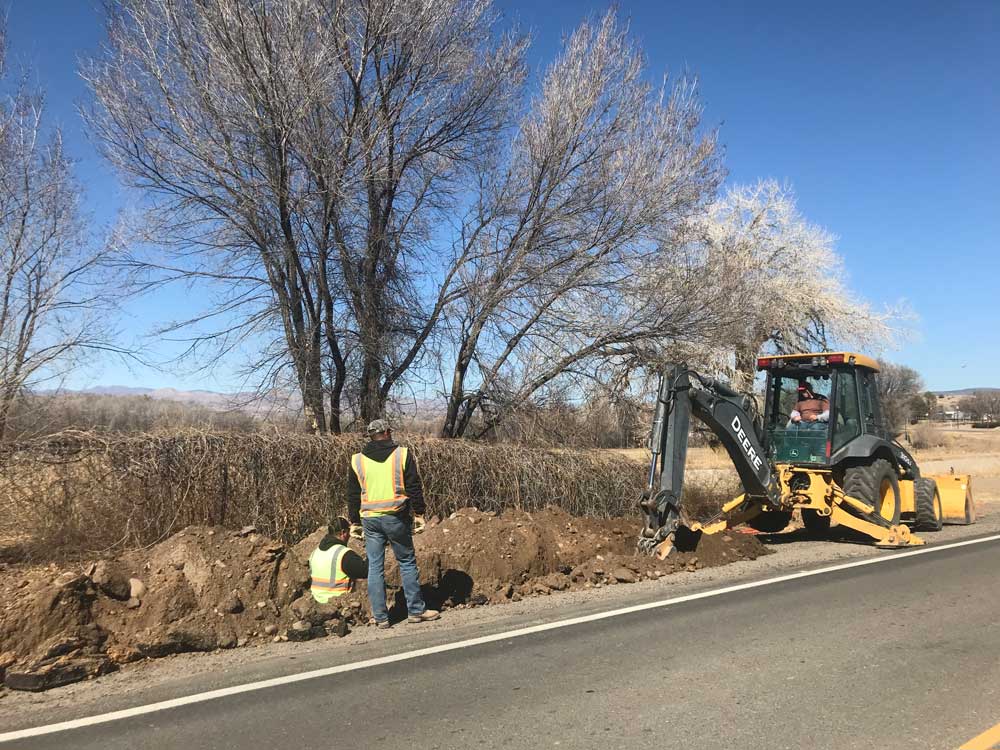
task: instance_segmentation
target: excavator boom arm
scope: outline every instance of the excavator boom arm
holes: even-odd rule
[[[639,546],[651,550],[669,537],[683,521],[681,505],[691,416],[698,418],[718,437],[733,462],[747,495],[777,503],[778,495],[773,468],[764,451],[750,409],[751,401],[722,383],[703,377],[681,365],[671,365],[661,374],[650,444],[652,455],[647,489],[640,503],[645,515],[645,522]]]

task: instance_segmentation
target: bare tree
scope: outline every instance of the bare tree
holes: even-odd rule
[[[345,390],[357,381],[356,410],[365,419],[381,413],[389,393],[423,353],[446,306],[460,294],[453,283],[463,257],[440,250],[435,225],[464,200],[464,187],[498,145],[523,79],[523,39],[497,34],[488,0],[374,0],[331,3],[320,0],[121,0],[108,4],[109,51],[84,71],[98,105],[85,114],[105,153],[131,185],[145,192],[164,259],[136,258],[133,263],[151,272],[148,284],[194,279],[213,283],[221,294],[207,310],[177,322],[177,330],[219,319],[216,329],[194,336],[194,348],[210,342],[220,355],[247,341],[281,333],[282,345],[266,347],[256,364],[273,382],[290,368],[314,430],[340,430]]]
[[[848,290],[842,260],[836,253],[834,236],[806,220],[798,211],[792,190],[768,179],[751,186],[732,188],[693,223],[692,231],[709,256],[708,264],[721,285],[727,288],[740,313],[727,336],[720,340],[726,353],[735,352],[735,372],[744,384],[753,378],[755,358],[765,346],[781,353],[827,349],[834,345],[846,345],[879,352],[902,334],[906,311],[899,306],[879,312]]]
[[[460,240],[466,260],[459,273],[467,292],[449,312],[455,350],[443,436],[463,436],[478,411],[488,427],[560,382],[597,377],[618,363],[642,356],[657,343],[680,337],[692,340],[716,322],[701,292],[702,280],[672,242],[679,227],[712,196],[722,175],[713,133],[698,134],[701,111],[694,85],[685,80],[670,88],[653,89],[644,81],[644,58],[610,12],[596,23],[584,22],[566,42],[562,54],[549,69],[536,98],[520,122],[508,157],[483,179],[477,201],[463,222]]]
[[[877,379],[878,388],[882,410],[882,422],[891,436],[901,433],[913,414],[913,403],[915,398],[920,398],[924,385],[922,378],[916,370],[904,365],[883,361]]]
[[[11,412],[16,400],[26,389],[56,379],[89,352],[113,348],[105,314],[113,307],[101,266],[108,256],[110,244],[95,248],[80,209],[81,191],[76,183],[58,131],[46,138],[43,125],[43,97],[22,82],[9,97],[0,102],[0,441],[7,436]]]
[[[959,410],[975,421],[1000,421],[1000,390],[990,389],[977,391],[970,395],[962,398],[958,403]]]

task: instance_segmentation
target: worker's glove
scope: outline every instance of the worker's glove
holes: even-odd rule
[[[349,533],[350,537],[361,540],[365,539],[364,538],[364,531],[362,525],[352,524],[350,527]]]
[[[413,534],[419,534],[425,530],[426,524],[424,517],[422,516],[415,516],[413,523]]]

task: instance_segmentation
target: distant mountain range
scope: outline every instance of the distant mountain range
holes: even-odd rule
[[[1000,388],[992,387],[985,387],[981,388],[969,388],[953,390],[939,391],[934,391],[935,395],[940,396],[965,396],[972,395],[978,392],[993,392],[1000,391]]]
[[[207,405],[227,404],[240,400],[240,394],[229,394],[205,390],[192,390],[188,391],[171,388],[160,388],[156,389],[148,388],[120,386],[114,385],[110,386],[100,386],[72,391],[70,392],[118,396],[143,396],[158,400],[179,401],[197,403]],[[245,398],[249,394],[243,394]]]
[[[88,394],[118,397],[146,397],[152,399],[196,404],[214,410],[240,409],[251,413],[260,414],[273,410],[280,411],[299,411],[301,400],[297,393],[272,392],[262,397],[253,393],[227,393],[204,390],[180,390],[172,388],[147,388],[110,385],[62,391],[67,394]],[[397,404],[404,414],[414,417],[437,417],[444,412],[444,401],[429,399],[417,399]]]

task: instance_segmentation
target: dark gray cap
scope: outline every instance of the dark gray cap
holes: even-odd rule
[[[375,419],[368,424],[367,429],[367,433],[370,435],[386,432],[392,430],[388,420],[384,419]]]

